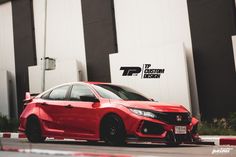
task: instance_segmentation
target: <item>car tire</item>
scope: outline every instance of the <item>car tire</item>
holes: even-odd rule
[[[109,145],[120,146],[125,144],[126,134],[125,128],[122,119],[120,117],[114,114],[113,114],[106,116],[102,123],[101,130],[102,135],[102,139]]]
[[[31,116],[33,117],[28,118],[26,126],[26,131],[25,131],[27,139],[31,142],[34,143],[40,143],[45,141],[46,137],[43,137],[41,133],[41,128],[40,123],[37,117]]]

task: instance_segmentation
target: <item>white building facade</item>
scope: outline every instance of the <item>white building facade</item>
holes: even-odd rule
[[[207,46],[199,44],[204,35],[202,32],[198,32],[201,27],[203,22],[195,17],[197,10],[205,9],[199,4],[191,0],[108,0],[101,1],[97,0],[19,0],[17,1],[0,1],[0,65],[1,73],[0,98],[0,112],[10,117],[15,116],[22,111],[22,102],[25,92],[38,93],[42,91],[43,77],[43,57],[49,57],[56,60],[56,69],[45,72],[45,90],[61,83],[73,81],[99,81],[125,85],[133,88],[156,100],[171,103],[182,104],[196,116],[200,117],[199,103],[202,112],[206,115],[215,101],[212,92],[216,90],[211,86],[211,90],[204,94],[205,85],[211,76],[198,70],[202,67],[207,68],[204,61],[212,51],[202,56],[200,52],[210,50]],[[137,68],[137,71],[125,74],[124,68]],[[228,51],[229,60],[234,64],[231,52],[232,44]],[[235,98],[229,97],[228,105],[232,106]],[[232,91],[236,89],[234,81],[231,81]],[[229,80],[233,80],[229,73],[225,74]],[[211,42],[207,37],[205,42]],[[218,5],[213,2],[212,6]]]

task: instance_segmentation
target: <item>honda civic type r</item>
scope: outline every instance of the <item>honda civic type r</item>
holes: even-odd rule
[[[20,117],[20,122],[19,131],[25,132],[27,137],[30,142],[43,142],[47,137],[60,138],[69,138],[83,140],[93,141],[93,142],[102,140],[111,145],[120,145],[130,141],[137,141],[162,142],[171,145],[175,145],[197,141],[199,138],[197,131],[198,120],[191,116],[190,112],[181,105],[173,105],[165,103],[156,102],[127,87],[108,83],[90,82],[77,82],[73,83],[68,83],[50,89],[32,98],[29,93],[26,93],[25,108]]]

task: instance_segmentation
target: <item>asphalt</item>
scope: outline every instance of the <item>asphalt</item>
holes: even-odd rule
[[[90,156],[110,156],[114,157],[116,156],[143,157],[187,157],[191,156],[192,157],[200,157],[205,156],[203,157],[214,156],[230,156],[236,157],[236,146],[225,146],[203,145],[187,144],[181,145],[177,147],[170,147],[163,144],[139,143],[134,143],[125,145],[127,146],[119,147],[107,146],[102,142],[95,144],[90,144],[85,141],[68,141],[52,140],[48,140],[44,143],[32,144],[27,141],[27,139],[16,139],[4,138],[0,140],[2,144],[5,151],[0,151],[0,157],[40,157],[49,156],[56,157],[69,156],[62,154],[70,152],[76,152],[81,157],[89,155],[82,155],[90,153],[89,157]],[[27,152],[29,153],[16,152],[17,149],[26,150],[37,150],[35,154],[35,151]],[[60,153],[54,154],[48,154],[44,152],[48,151],[57,151],[64,152],[61,154]],[[44,153],[36,153],[40,151]]]

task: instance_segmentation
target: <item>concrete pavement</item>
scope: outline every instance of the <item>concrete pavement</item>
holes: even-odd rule
[[[33,144],[28,142],[27,139],[20,139],[2,138],[3,150],[5,151],[0,151],[0,157],[9,157],[22,156],[41,157],[48,156],[53,157],[70,156],[91,157],[138,157],[185,157],[200,157],[204,156],[205,157],[219,155],[223,155],[227,157],[236,157],[236,146],[222,146],[206,145],[184,144],[177,147],[169,147],[163,144],[139,143],[134,143],[121,147],[114,147],[105,145],[102,141],[96,144],[90,144],[84,141],[75,141],[53,140],[48,139],[45,143],[41,143]]]
[[[222,145],[236,145],[236,136],[229,136],[213,135],[201,135],[200,138],[202,139],[202,143],[201,141],[200,144],[204,144],[205,142],[205,144],[209,143],[207,144]],[[22,138],[26,138],[25,134],[23,133],[16,133],[6,132],[2,132],[4,133],[0,133],[0,138],[11,138],[15,139]],[[66,140],[73,141],[73,139],[63,139],[61,140]],[[55,138],[51,138],[49,139],[53,139]]]

